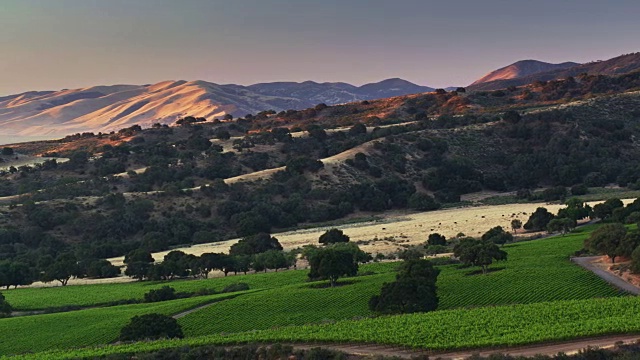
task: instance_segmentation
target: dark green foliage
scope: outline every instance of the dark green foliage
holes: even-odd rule
[[[623,208],[624,205],[621,200],[615,198],[613,199],[609,199],[604,202],[605,203],[597,204],[593,207],[593,215],[598,218],[602,220],[608,220],[612,217],[615,210],[618,209]]]
[[[277,273],[278,269],[289,268],[291,263],[283,251],[279,250],[271,250],[254,255],[253,264],[252,266],[255,271],[265,271],[268,269],[274,269]]]
[[[571,195],[578,196],[587,194],[588,192],[589,191],[587,186],[583,184],[578,184],[573,186],[572,186],[570,191],[571,193]]]
[[[91,278],[111,278],[120,275],[120,268],[111,264],[108,260],[101,259],[103,260],[96,260],[90,263],[87,269],[86,275]]]
[[[287,162],[286,167],[286,171],[296,174],[301,174],[305,172],[305,171],[316,172],[323,168],[324,164],[319,160],[314,160],[310,158],[306,157],[297,157]]]
[[[127,254],[124,259],[124,262],[127,266],[125,271],[125,275],[129,276],[138,280],[142,280],[147,277],[154,261],[153,257],[151,256],[150,252],[141,249],[137,249]]]
[[[513,232],[515,233],[518,229],[522,228],[522,221],[518,219],[513,219],[511,222],[511,227]]]
[[[223,140],[227,140],[230,139],[231,136],[229,132],[224,128],[217,128],[214,133],[214,137],[217,139]]]
[[[319,243],[324,245],[329,244],[349,242],[349,236],[345,235],[342,230],[334,228],[327,231],[319,237]]]
[[[635,248],[635,249],[632,253],[631,258],[632,262],[631,263],[631,269],[634,273],[639,274],[640,274],[640,246],[639,246]]]
[[[625,238],[627,234],[627,229],[621,223],[612,223],[610,224],[604,224],[593,232],[589,238],[585,240],[585,248],[586,248],[596,253],[608,255],[614,264],[617,256],[628,254],[628,243],[625,242]]]
[[[207,278],[209,273],[214,270],[219,270],[224,272],[225,276],[231,271],[233,270],[234,262],[232,258],[228,254],[220,253],[205,253],[200,256],[200,263],[199,265],[202,270],[202,276]]]
[[[440,208],[440,203],[436,202],[434,198],[424,193],[416,192],[409,198],[408,202],[408,206],[414,210],[423,211],[427,211],[436,210]]]
[[[523,225],[524,229],[531,231],[539,231],[546,230],[548,224],[555,216],[549,212],[546,208],[539,207],[529,218],[527,222]]]
[[[354,125],[349,129],[348,134],[351,136],[355,136],[363,134],[366,134],[367,132],[366,126],[363,124],[359,123]]]
[[[10,147],[3,147],[1,153],[1,155],[6,156],[10,156],[14,155],[14,149]]]
[[[563,235],[574,229],[577,225],[576,221],[570,218],[563,217],[561,218],[555,218],[550,221],[547,226],[547,231],[550,233],[559,232]]]
[[[354,258],[353,254],[349,251],[344,249],[338,249],[334,247],[329,247],[316,250],[309,258],[310,271],[308,275],[310,279],[317,280],[321,280],[328,279],[332,288],[335,286],[339,278],[345,276],[356,276],[358,269],[358,265]]]
[[[481,190],[484,179],[482,173],[475,169],[471,163],[464,159],[445,160],[441,165],[429,170],[423,175],[422,180],[423,185],[428,189],[434,191],[444,191],[453,193],[459,195],[473,192]]]
[[[249,285],[245,283],[235,283],[225,286],[225,288],[220,292],[225,293],[234,292],[245,291],[250,289]]]
[[[427,243],[430,246],[443,246],[447,244],[446,237],[438,233],[431,233],[433,234],[429,234],[428,238]]]
[[[380,295],[376,295],[371,298],[369,302],[369,308],[375,312],[388,314],[397,313],[408,313],[434,311],[437,308],[439,300],[436,291],[436,282],[440,271],[434,267],[428,260],[412,259],[404,262],[400,268],[395,282],[383,284]]]
[[[488,240],[481,240],[469,237],[463,239],[453,248],[454,255],[464,264],[471,266],[481,266],[483,273],[487,273],[487,267],[492,264],[494,260],[506,260],[508,254],[502,250],[494,243]]]
[[[399,258],[406,261],[409,260],[415,260],[420,259],[424,256],[423,252],[418,249],[414,247],[412,248],[406,249],[401,252],[398,257]]]
[[[560,200],[564,200],[567,194],[567,190],[565,187],[561,186],[557,186],[557,187],[550,188],[543,190],[542,195],[543,200],[548,201]]]
[[[521,119],[521,117],[519,113],[515,111],[511,110],[507,111],[503,114],[503,120],[509,123],[513,124],[517,124]]]
[[[144,302],[150,303],[155,302],[165,301],[177,299],[176,292],[174,288],[168,286],[164,286],[159,289],[153,289],[148,292],[144,294]]]
[[[45,282],[50,282],[56,280],[60,282],[63,286],[67,285],[69,279],[73,276],[78,276],[82,274],[77,259],[73,253],[65,253],[58,256],[52,264],[45,268],[44,272],[42,273],[41,280]]]
[[[566,208],[560,209],[557,216],[559,218],[567,218],[573,220],[574,222],[589,217],[592,212],[592,208],[588,205],[584,203],[581,199],[577,198],[573,198],[568,200],[566,204]]]
[[[343,251],[347,252],[351,254],[354,262],[357,263],[366,263],[372,261],[373,259],[370,253],[365,252],[359,248],[357,244],[350,242],[346,243],[337,243],[330,246],[339,251]]]
[[[255,235],[249,236],[242,239],[230,247],[230,255],[234,256],[239,255],[252,255],[272,250],[281,250],[283,249],[277,238],[273,237],[267,233],[260,233]]]
[[[7,302],[4,296],[0,293],[0,317],[11,313],[12,309],[11,305]]]
[[[0,261],[0,287],[6,287],[7,289],[11,286],[30,285],[35,279],[36,275],[34,269],[32,268],[26,263],[14,261]]]
[[[349,159],[345,162],[348,164],[355,167],[356,168],[361,170],[365,170],[369,169],[370,165],[367,159],[367,156],[363,153],[359,152],[354,156],[353,160]]]
[[[503,245],[506,243],[513,241],[513,235],[510,233],[505,231],[500,225],[489,230],[484,234],[482,235],[481,239],[484,241],[490,241],[498,245]]]
[[[184,335],[180,326],[175,319],[165,315],[157,314],[149,314],[147,315],[135,316],[131,319],[130,323],[121,329],[119,340],[122,341],[131,341],[148,340],[170,338],[183,338]]]

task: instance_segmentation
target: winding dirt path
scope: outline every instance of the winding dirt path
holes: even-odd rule
[[[177,319],[183,318],[184,317],[190,314],[211,306],[215,304],[220,301],[213,301],[215,302],[208,303],[189,310],[184,311],[180,313],[173,315],[172,318]]]

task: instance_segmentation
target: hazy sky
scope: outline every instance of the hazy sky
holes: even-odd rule
[[[427,86],[467,85],[487,72],[519,60],[532,58],[550,62],[599,60],[640,50],[640,1],[636,0],[366,0],[227,0],[0,0],[0,95],[30,90],[51,90],[117,83],[140,84],[179,79],[245,84],[273,81],[342,81],[360,84],[397,76]]]

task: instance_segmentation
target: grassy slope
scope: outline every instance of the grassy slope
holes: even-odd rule
[[[306,274],[304,270],[213,279],[202,281],[184,281],[171,283],[177,288],[192,286],[197,289],[200,282],[218,288],[230,282],[244,281],[250,283],[253,289],[265,289],[239,296],[193,313],[179,320],[187,336],[194,336],[260,330],[269,330],[256,336],[272,337],[290,336],[291,332],[285,329],[282,333],[272,329],[293,325],[329,322],[371,315],[367,307],[368,298],[379,290],[382,283],[393,279],[395,263],[364,265],[363,270],[372,271],[376,274],[347,279],[349,283],[337,288],[314,288],[304,281]],[[568,255],[582,246],[582,242],[588,233],[582,232],[566,236],[506,245],[510,260],[493,266],[502,269],[486,275],[469,275],[474,269],[459,269],[455,266],[444,266],[438,282],[442,309],[561,300],[581,299],[615,296],[619,293],[594,275],[568,262]],[[27,349],[40,350],[105,343],[114,338],[119,328],[134,314],[147,312],[150,305],[142,304],[21,318],[0,320],[0,329],[12,329],[21,336],[32,334],[33,341],[29,342]],[[64,324],[64,329],[72,329],[71,334],[81,334],[79,342],[52,342],[47,337],[53,328],[41,325],[39,317],[53,324]],[[119,323],[111,322],[110,335],[106,337],[100,327],[90,325],[102,316],[113,313],[121,314],[118,309],[132,309],[117,316]],[[47,289],[61,295],[66,290],[73,291],[74,296],[81,296],[83,287],[89,293],[99,287],[103,293],[103,285]],[[144,283],[108,285],[119,293],[126,289],[138,291],[148,290]],[[17,340],[0,343],[0,353],[22,352],[26,348],[15,348]],[[183,309],[177,302],[167,303],[165,311],[175,313]],[[427,316],[437,317],[449,312],[439,311]],[[67,339],[67,331],[60,333],[61,338]],[[237,340],[245,336],[241,334],[231,338]],[[454,316],[462,316],[468,312],[461,311]],[[216,341],[226,341],[215,336]],[[200,298],[190,299],[195,302]]]
[[[478,269],[459,269],[457,265],[443,266],[438,281],[438,292],[441,299],[439,310],[490,305],[522,304],[558,300],[567,300],[617,296],[619,292],[591,273],[569,262],[569,255],[581,248],[587,232],[583,231],[565,236],[513,244],[504,247],[509,254],[509,260],[492,266],[500,270],[484,275],[468,275]],[[321,289],[311,288],[306,284],[298,284],[245,295],[194,313],[180,320],[186,334],[190,336],[264,329],[279,326],[319,323],[328,320],[339,320],[372,315],[367,306],[368,299],[379,290],[383,282],[393,280],[395,263],[372,264],[364,269],[376,271],[377,274],[355,278],[353,284],[345,285],[337,289]],[[241,313],[235,309],[244,309]]]
[[[117,339],[120,330],[132,316],[153,313],[172,315],[198,306],[202,304],[227,298],[238,294],[227,293],[193,298],[182,299],[158,303],[127,305],[50,314],[2,319],[0,323],[0,354],[19,353],[52,349],[60,349],[110,343]]]
[[[182,339],[135,343],[74,350],[54,351],[19,357],[27,359],[56,359],[89,358],[114,354],[137,353],[184,346],[218,345],[257,342],[273,343],[278,342],[354,342],[383,344],[437,350],[532,344],[538,342],[567,340],[579,337],[640,332],[640,300],[636,297],[620,297],[616,298],[560,301],[530,304],[450,310],[427,313],[382,317],[357,321],[347,320],[331,324],[297,326],[223,335],[212,335]]]
[[[167,282],[140,282],[85,285],[45,288],[26,288],[4,291],[3,294],[9,303],[17,310],[34,310],[52,307],[69,306],[88,306],[129,299],[142,299],[144,294],[150,290],[169,285],[179,292],[193,292],[203,289],[213,289],[219,291],[229,284],[241,282],[247,283],[253,289],[278,287],[297,282],[303,282],[306,278],[306,271],[288,271],[275,273],[230,276],[225,278],[216,278],[201,280],[179,280]]]

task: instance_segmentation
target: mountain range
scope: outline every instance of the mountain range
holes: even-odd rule
[[[306,109],[321,103],[332,105],[393,97],[434,91],[431,87],[420,86],[405,80],[394,78],[359,86],[341,82],[321,83],[311,81],[262,83],[246,86],[231,84],[222,85],[204,81],[165,81],[156,84],[97,86],[87,88],[56,91],[36,91],[0,97],[0,136],[54,138],[80,132],[110,132],[137,124],[147,128],[155,123],[170,124],[185,116],[201,117],[210,120],[230,114],[236,117],[268,110],[280,111]],[[640,53],[631,53],[607,60],[581,64],[570,62],[555,64],[534,60],[523,60],[490,72],[467,87],[467,92],[488,91],[587,74],[592,75],[618,75],[640,70]]]
[[[247,86],[230,84],[222,85],[204,81],[166,81],[150,85],[126,85],[98,86],[71,90],[32,92],[0,97],[0,126],[3,135],[46,136],[56,137],[78,132],[109,132],[136,124],[147,127],[155,123],[169,124],[184,116],[204,117],[209,120],[228,114],[239,116],[267,110],[281,111],[291,109],[304,109],[323,103],[329,105],[433,91],[433,88],[421,86],[396,78],[359,86],[344,83],[290,82],[263,83]]]

